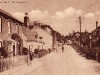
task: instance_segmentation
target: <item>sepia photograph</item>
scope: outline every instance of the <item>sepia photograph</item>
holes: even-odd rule
[[[0,0],[0,75],[100,75],[100,0]]]

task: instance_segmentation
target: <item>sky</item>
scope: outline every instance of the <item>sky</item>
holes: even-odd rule
[[[78,17],[81,16],[82,18],[82,31],[88,30],[86,31],[93,31],[96,27],[96,23],[95,25],[96,20],[100,21],[100,0],[0,0],[0,8],[10,13],[14,16],[21,21],[23,21],[23,17],[25,16],[24,12],[25,13],[27,12],[30,19],[30,21],[38,21],[42,23],[48,24],[49,25],[54,29],[57,31],[61,32],[60,33],[65,35],[70,33],[74,31],[79,31],[79,21]]]

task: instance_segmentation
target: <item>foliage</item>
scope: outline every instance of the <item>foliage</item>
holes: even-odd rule
[[[26,55],[28,54],[29,50],[28,49],[24,47],[23,50],[23,54]]]
[[[15,40],[19,42],[21,41],[21,37],[16,33],[15,33],[14,34],[13,33],[11,37],[14,41]]]
[[[6,58],[8,55],[7,51],[2,47],[1,46],[0,51],[1,55]]]

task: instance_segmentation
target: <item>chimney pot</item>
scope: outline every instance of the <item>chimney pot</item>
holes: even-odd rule
[[[26,17],[28,14],[29,13],[25,13]]]
[[[96,21],[96,28],[98,28],[98,21]]]
[[[29,23],[29,20],[28,13],[25,13],[24,22],[24,26],[26,26],[27,27]]]

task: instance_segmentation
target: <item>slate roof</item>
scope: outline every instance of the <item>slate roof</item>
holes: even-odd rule
[[[43,28],[47,27],[52,30],[51,26],[43,24],[41,24],[41,28]]]
[[[19,23],[23,24],[24,23],[20,21],[9,13],[1,9],[0,10],[0,15],[2,15],[6,17],[8,17],[13,20],[18,22]]]
[[[36,35],[37,37],[38,35],[38,33],[36,31],[28,29],[29,28],[25,28],[23,31],[23,33],[25,37],[27,40],[28,41],[37,41]]]

